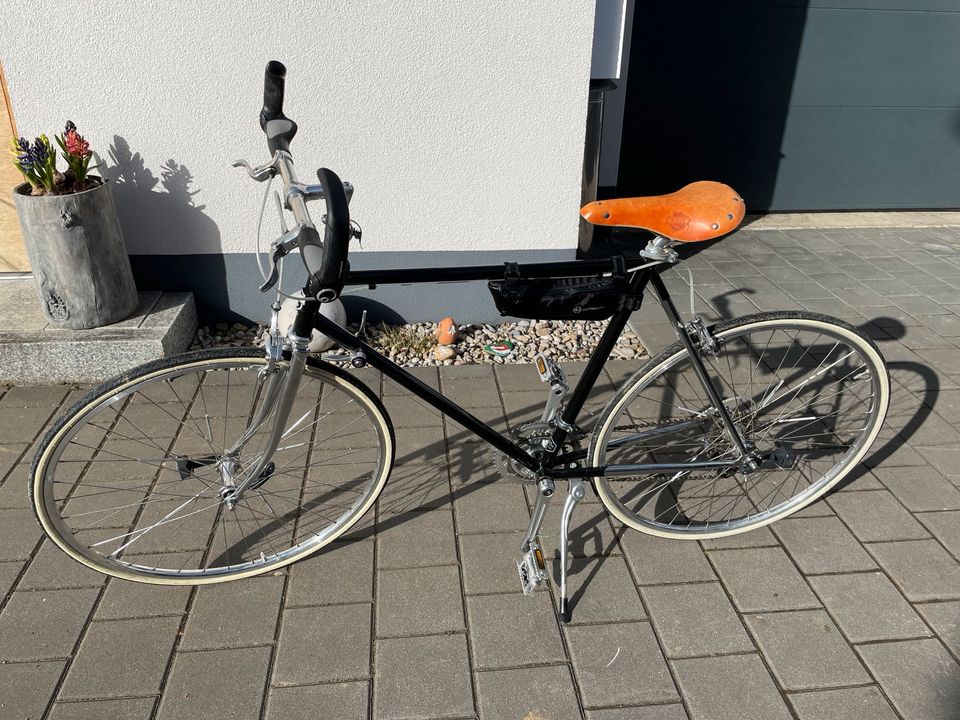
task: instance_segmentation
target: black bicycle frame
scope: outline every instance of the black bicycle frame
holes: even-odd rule
[[[571,455],[561,455],[560,451],[569,435],[576,427],[578,417],[635,306],[628,302],[611,317],[579,380],[556,422],[549,450],[532,454],[408,372],[346,329],[319,313],[319,302],[312,300],[304,302],[294,325],[294,333],[306,337],[314,327],[344,348],[359,354],[365,362],[531,471],[553,478],[604,476],[607,467],[568,467]],[[437,268],[371,270],[348,272],[345,285],[366,285],[372,289],[381,284],[405,284],[498,279],[504,276],[504,265]],[[629,274],[628,296],[640,299],[648,283],[653,285],[657,299],[692,357],[699,376],[721,417],[732,428],[732,423],[703,365],[658,273],[653,268],[642,268]],[[613,260],[594,260],[519,265],[520,276],[527,278],[549,278],[578,277],[615,272],[616,266]],[[660,472],[687,469],[705,469],[731,466],[731,462],[694,462],[679,464],[654,464],[629,466],[634,472]],[[577,453],[581,459],[586,453]]]

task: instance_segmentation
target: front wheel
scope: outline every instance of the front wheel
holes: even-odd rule
[[[862,459],[879,433],[889,402],[889,380],[883,359],[873,342],[857,329],[837,319],[810,313],[782,312],[760,314],[718,324],[710,330],[717,341],[716,353],[701,353],[707,370],[733,422],[751,452],[764,460],[756,470],[743,470],[735,461],[739,455],[696,375],[686,350],[679,342],[658,355],[631,377],[608,405],[597,424],[591,441],[590,458],[592,466],[664,463],[731,462],[732,468],[687,470],[597,478],[598,496],[614,516],[630,527],[658,536],[699,539],[732,535],[768,524],[813,502],[842,480]]]
[[[272,412],[239,451],[228,452],[241,437],[263,395],[266,383],[259,373],[267,364],[262,352],[251,348],[201,351],[145,364],[92,390],[48,431],[35,459],[31,490],[35,511],[46,533],[70,556],[96,570],[131,580],[160,584],[198,584],[232,580],[273,570],[314,552],[348,531],[375,502],[393,466],[394,433],[382,405],[371,391],[338,368],[311,359],[305,369],[281,441],[268,466],[235,504],[226,502],[230,487],[258,462],[272,426]]]

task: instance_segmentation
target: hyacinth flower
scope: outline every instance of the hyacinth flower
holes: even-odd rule
[[[16,138],[12,138],[10,149],[14,157],[14,164],[24,177],[27,182],[33,187],[38,187],[42,185],[41,181],[35,170],[36,162],[29,141],[23,137]]]
[[[57,142],[61,149],[65,160],[78,185],[84,182],[89,169],[89,163],[92,156],[88,142],[77,132],[76,125],[71,121],[67,121],[64,133],[56,137]]]
[[[52,147],[49,139],[45,134],[41,134],[35,140],[31,150],[33,161],[33,171],[41,184],[48,192],[52,192],[55,184],[56,166],[56,153]]]

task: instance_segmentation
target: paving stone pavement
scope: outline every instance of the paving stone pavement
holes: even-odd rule
[[[894,393],[886,430],[851,482],[796,516],[751,533],[705,542],[667,541],[613,525],[591,492],[574,517],[572,593],[575,605],[572,625],[558,623],[555,587],[523,597],[512,566],[534,495],[520,485],[497,482],[484,448],[452,423],[408,405],[389,383],[380,388],[398,426],[399,463],[372,519],[377,526],[274,575],[216,587],[160,588],[104,578],[73,562],[44,541],[30,513],[26,491],[29,463],[39,432],[80,390],[57,386],[0,390],[0,718],[19,718],[310,718],[657,719],[938,720],[960,715],[960,273],[960,230],[947,228],[751,232],[749,227],[694,254],[666,275],[680,307],[687,306],[686,267],[694,271],[697,309],[713,318],[797,307],[841,316],[875,337],[889,364]],[[461,400],[485,420],[504,428],[539,414],[544,395],[531,366],[474,366],[417,371],[424,380]],[[640,361],[612,361],[587,410],[596,413]],[[655,305],[633,318],[641,337],[659,350],[672,338]],[[555,557],[558,514],[553,507],[544,534],[548,557]]]

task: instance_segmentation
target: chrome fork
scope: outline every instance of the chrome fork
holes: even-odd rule
[[[279,335],[273,336],[268,341],[268,366],[269,380],[259,409],[245,431],[225,455],[226,460],[235,461],[242,447],[259,429],[275,408],[275,413],[269,437],[259,459],[252,467],[243,469],[240,480],[231,487],[226,481],[222,496],[228,508],[232,510],[244,493],[261,475],[270,463],[282,437],[305,367],[310,339],[297,336],[291,331],[287,337],[291,345],[291,358],[285,369],[276,366],[275,350],[280,340]]]

